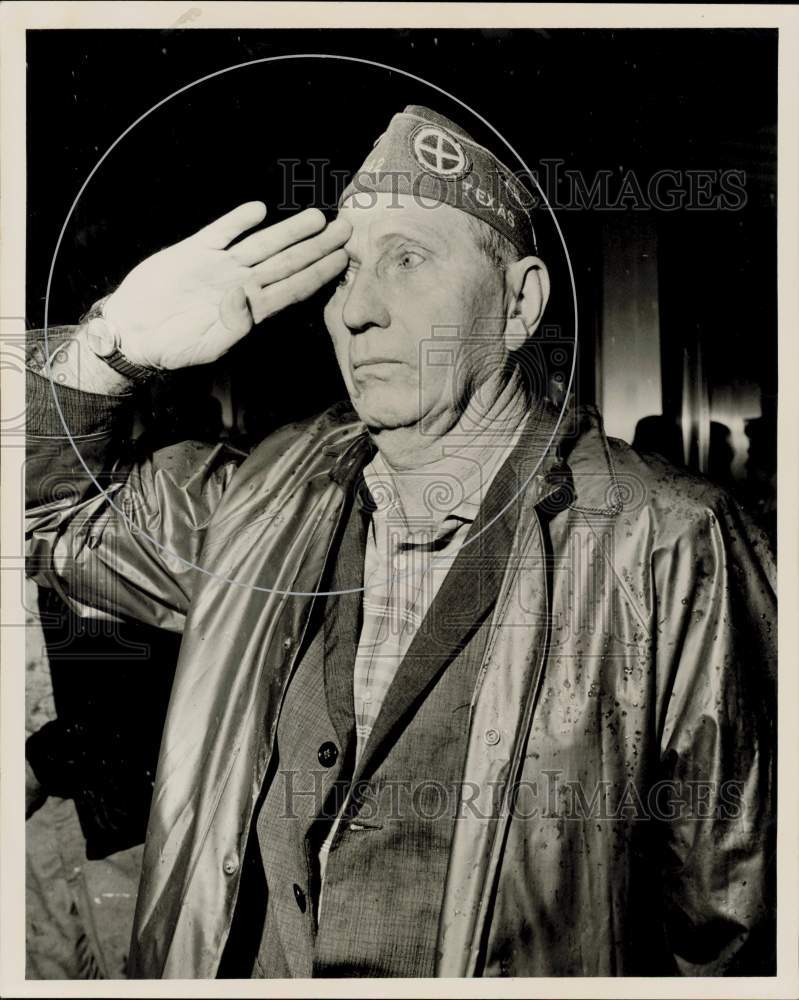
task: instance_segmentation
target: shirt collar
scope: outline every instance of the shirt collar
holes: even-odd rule
[[[565,501],[565,505],[588,514],[599,514],[613,517],[623,511],[625,484],[620,481],[615,470],[611,445],[605,434],[601,416],[594,406],[571,404],[561,416],[552,404],[545,401],[539,410],[533,412],[525,423],[515,448],[509,443],[507,460],[524,473],[541,477],[542,483],[555,482],[556,491]],[[355,438],[324,450],[332,460],[328,475],[344,489],[356,489],[364,468],[377,453],[365,426],[351,413],[348,421],[355,427],[360,426],[362,431]],[[547,424],[551,424],[552,434],[546,432]],[[493,474],[502,466],[500,461]],[[543,486],[540,497],[547,491]]]
[[[454,446],[451,453],[414,470],[394,470],[378,450],[363,470],[363,477],[375,506],[374,515],[379,518],[393,516],[412,534],[415,526],[406,518],[397,484],[401,478],[421,494],[422,504],[429,513],[426,526],[428,531],[431,523],[440,529],[444,522],[453,519],[470,524],[474,521],[492,483],[498,472],[516,446],[530,415],[525,413],[520,421],[498,448],[496,436],[482,442],[478,436],[463,449]]]

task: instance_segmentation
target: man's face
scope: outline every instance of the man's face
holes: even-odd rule
[[[345,247],[351,262],[326,306],[324,317],[351,400],[360,418],[373,430],[412,427],[421,421],[436,434],[453,426],[470,394],[495,370],[496,356],[484,334],[474,339],[486,319],[493,318],[494,340],[500,344],[504,301],[504,275],[482,254],[465,214],[445,204],[421,206],[412,196],[359,195],[345,203],[339,214],[350,222],[354,230]]]

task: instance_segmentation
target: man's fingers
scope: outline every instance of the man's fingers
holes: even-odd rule
[[[232,248],[229,253],[237,262],[246,266],[252,266],[258,264],[289,246],[320,232],[325,227],[326,221],[322,211],[311,208],[251,235]]]
[[[244,232],[263,221],[266,216],[266,207],[264,203],[259,201],[253,201],[241,205],[199,230],[191,239],[195,240],[212,249],[223,249]]]
[[[252,297],[253,315],[257,323],[291,305],[307,299],[347,267],[349,257],[343,249],[338,249],[292,276],[268,286]]]
[[[253,275],[261,286],[269,285],[287,278],[307,267],[341,247],[349,238],[352,232],[352,225],[344,219],[336,219],[316,236],[291,246],[252,269]]]

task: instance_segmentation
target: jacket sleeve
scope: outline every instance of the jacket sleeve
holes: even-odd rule
[[[31,370],[27,371],[26,533],[28,572],[39,585],[56,589],[69,607],[80,615],[133,620],[174,631],[181,631],[191,598],[207,524],[244,453],[223,445],[183,442],[143,456],[127,453],[124,443],[130,422],[132,397],[99,395],[61,386]]]
[[[765,538],[731,500],[721,494],[690,519],[672,545],[655,555],[654,573],[658,605],[658,674],[666,679],[662,702],[659,755],[662,778],[672,789],[671,807],[661,819],[665,928],[680,975],[774,975],[774,914],[776,691],[776,610],[773,565]]]

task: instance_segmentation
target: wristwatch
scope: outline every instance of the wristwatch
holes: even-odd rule
[[[153,376],[159,373],[161,369],[139,365],[129,360],[119,348],[118,338],[102,314],[102,309],[106,299],[100,299],[83,318],[83,322],[87,324],[87,340],[94,354],[117,372],[139,385],[151,380]]]

